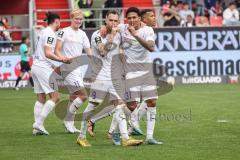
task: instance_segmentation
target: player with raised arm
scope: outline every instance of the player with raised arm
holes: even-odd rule
[[[81,10],[77,9],[71,12],[71,25],[68,27],[62,29],[58,34],[57,42],[56,45],[55,52],[59,57],[63,56],[63,55],[68,57],[75,58],[80,57],[83,53],[83,49],[88,56],[91,56],[91,52],[89,39],[84,31],[80,29],[81,24],[82,26],[83,18],[83,13]],[[71,133],[80,132],[79,130],[75,128],[74,123],[74,116],[78,108],[84,103],[87,98],[87,94],[83,83],[83,77],[81,67],[78,67],[72,71],[65,77],[64,78],[64,83],[67,87],[69,91],[70,95],[70,101],[66,116],[64,122],[65,127],[67,131],[67,132]]]
[[[37,38],[36,44],[36,48],[32,67],[31,72],[32,70],[32,76],[34,83],[34,91],[37,95],[37,100],[34,106],[34,115],[35,121],[33,125],[33,134],[42,134],[47,135],[49,134],[44,127],[44,121],[55,106],[56,103],[59,99],[59,93],[57,92],[58,88],[56,82],[54,79],[54,66],[50,59],[56,61],[66,63],[70,63],[71,59],[64,57],[59,57],[54,54],[54,49],[56,41],[56,37],[55,32],[59,29],[60,25],[60,18],[58,14],[49,12],[45,15],[47,16],[46,20],[48,25],[46,28],[41,31]],[[49,98],[46,102],[46,95],[49,95]],[[52,81],[49,79],[53,77]]]
[[[129,132],[130,136],[131,134],[136,135],[142,135],[143,133],[140,128],[139,121],[142,117],[144,115],[147,113],[147,105],[145,101],[142,101],[139,107],[136,108],[131,114],[130,123]],[[153,10],[149,9],[145,9],[141,11],[141,19],[143,23],[150,27],[155,27],[156,25],[156,21],[155,16]]]
[[[106,21],[107,34],[105,38],[101,37],[99,30],[95,31],[92,36],[91,41],[93,55],[97,57],[94,60],[93,73],[96,74],[96,79],[91,85],[89,101],[88,105],[84,112],[84,115],[94,111],[95,108],[99,103],[100,105],[109,93],[109,99],[115,107],[115,117],[118,128],[120,132],[123,146],[136,146],[144,142],[141,140],[136,140],[128,137],[126,117],[123,109],[127,107],[123,100],[123,95],[124,95],[122,79],[121,75],[122,69],[121,70],[122,63],[119,56],[121,39],[120,34],[116,32],[116,28],[119,21],[119,13],[111,9],[106,15]],[[84,117],[81,126],[81,131],[77,141],[78,144],[84,147],[88,147],[92,145],[86,140],[87,123],[88,117]],[[118,145],[121,144],[119,139]]]
[[[129,134],[140,135],[144,134],[143,133],[140,128],[138,118],[138,114],[140,119],[146,112],[147,108],[147,105],[145,101],[142,101],[141,105],[134,110],[131,114],[130,123]],[[144,9],[141,13],[141,19],[143,23],[150,27],[155,27],[156,25],[156,21],[155,16],[152,10],[150,9]],[[95,115],[97,116],[92,117],[89,123],[88,131],[90,135],[93,135],[94,132],[93,131],[95,122],[105,117],[109,116],[112,112],[111,110],[109,113],[104,112],[106,113]],[[113,117],[113,119],[110,128],[107,134],[108,139],[109,138],[112,138],[112,135],[116,127],[116,123],[114,119]],[[143,26],[145,26],[140,24],[142,28]],[[106,29],[102,29],[103,31]]]
[[[134,111],[134,110],[139,104],[141,100],[146,102],[147,106],[147,131],[146,140],[148,144],[162,144],[162,142],[159,142],[153,138],[153,134],[154,130],[156,115],[156,101],[158,97],[156,87],[156,82],[152,73],[151,61],[149,55],[150,52],[154,51],[155,45],[154,31],[151,27],[145,26],[141,27],[141,15],[139,9],[135,7],[130,7],[126,12],[126,17],[129,24],[119,26],[120,28],[120,32],[122,36],[124,41],[132,45],[124,49],[124,54],[126,57],[125,69],[126,75],[126,98],[128,107],[130,111]]]

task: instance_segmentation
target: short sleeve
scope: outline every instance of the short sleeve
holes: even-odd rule
[[[23,44],[25,45],[21,45],[20,50],[21,53],[24,54],[28,51],[28,49],[27,45]]]
[[[54,47],[55,35],[56,34],[52,34],[50,35],[46,35],[44,41],[44,46],[53,47]]]
[[[90,43],[88,38],[85,32],[84,31],[83,38],[83,47],[84,49],[89,48],[90,48]]]
[[[93,33],[91,39],[91,45],[95,47],[96,47],[97,44],[102,42],[102,37],[100,35],[99,33],[98,35],[99,31],[97,31]]]
[[[65,35],[63,30],[59,31],[57,35],[57,39],[61,41],[64,41]]]
[[[155,34],[152,28],[150,27],[146,27],[146,32],[145,30],[146,36],[146,40],[149,41],[155,41]]]

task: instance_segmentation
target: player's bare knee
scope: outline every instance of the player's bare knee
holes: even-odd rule
[[[60,94],[58,92],[54,92],[50,94],[50,99],[56,103],[60,100]]]
[[[79,96],[79,97],[84,103],[87,99],[87,96],[85,95]]]
[[[37,101],[38,101],[43,104],[46,102],[46,95],[44,94],[38,94],[37,97]]]
[[[149,99],[151,100],[146,100],[147,106],[148,107],[155,107],[156,105],[156,100],[154,99]]]

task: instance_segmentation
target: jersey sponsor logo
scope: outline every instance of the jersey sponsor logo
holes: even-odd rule
[[[58,37],[61,38],[63,37],[64,31],[60,31],[58,34]]]
[[[95,43],[97,44],[102,43],[101,37],[97,36],[99,37],[95,37]]]
[[[53,44],[54,38],[52,37],[48,37],[47,41],[47,45],[48,44],[52,45]]]

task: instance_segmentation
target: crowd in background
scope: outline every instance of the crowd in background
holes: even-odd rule
[[[10,32],[7,30],[10,29],[10,24],[9,26],[8,19],[5,17],[0,17],[0,53],[7,53],[12,52],[12,45],[11,43],[12,39],[10,35]]]
[[[162,0],[161,4],[162,12],[162,16],[164,20],[163,26],[184,26],[188,27],[197,26],[219,26],[223,25],[224,26],[228,26],[239,25],[239,16],[240,4],[240,0],[231,1],[231,0],[226,1],[218,0],[180,0],[182,1],[176,0]]]

